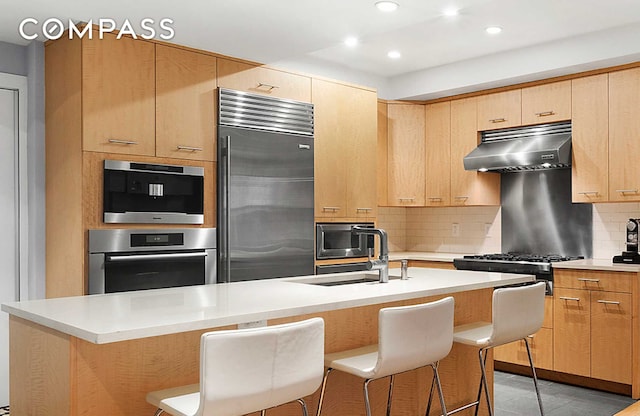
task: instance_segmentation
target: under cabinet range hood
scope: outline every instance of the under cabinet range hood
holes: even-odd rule
[[[508,172],[560,168],[567,168],[571,166],[571,121],[489,131],[482,132],[481,144],[463,159],[465,170]]]

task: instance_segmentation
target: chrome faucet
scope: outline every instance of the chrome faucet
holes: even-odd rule
[[[351,232],[357,235],[361,234],[376,235],[380,236],[380,252],[378,261],[370,259],[367,264],[368,270],[379,270],[379,283],[388,283],[389,279],[388,270],[388,248],[387,233],[383,229],[375,228],[370,228],[358,226],[353,226]]]

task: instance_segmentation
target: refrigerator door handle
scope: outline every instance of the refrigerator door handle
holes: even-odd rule
[[[220,282],[231,283],[230,273],[229,237],[229,191],[230,165],[230,136],[226,136],[221,144],[220,161],[220,167],[219,171],[220,179],[219,183],[222,187],[220,194],[222,208],[219,213],[220,221],[223,225],[219,231],[220,235],[219,250],[219,255],[222,263],[219,271],[221,274],[218,280]]]

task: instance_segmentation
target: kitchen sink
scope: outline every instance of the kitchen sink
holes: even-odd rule
[[[334,286],[355,284],[364,283],[375,283],[379,282],[379,277],[378,273],[359,273],[346,276],[344,275],[337,276],[331,275],[321,276],[296,280],[290,280],[291,282],[323,286]],[[389,280],[397,279],[401,278],[398,276],[393,276],[389,275]]]

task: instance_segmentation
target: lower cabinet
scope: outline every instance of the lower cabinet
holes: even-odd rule
[[[619,272],[601,272],[574,270],[557,270],[555,274],[554,305],[554,370],[566,373],[626,384],[632,384],[632,370],[633,366],[632,347],[633,329],[632,325],[633,309],[631,283],[636,274]]]
[[[529,335],[528,339],[534,364],[537,369],[553,370],[553,325],[554,321],[553,316],[553,297],[547,296],[545,299],[545,317],[542,328],[534,334]],[[529,362],[525,343],[522,339],[508,344],[494,348],[494,360],[526,366],[529,366]]]

